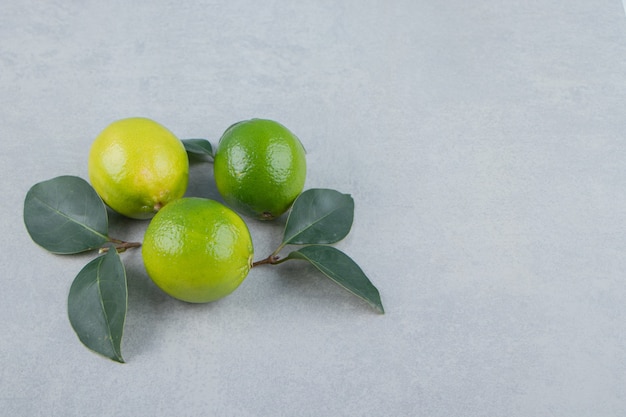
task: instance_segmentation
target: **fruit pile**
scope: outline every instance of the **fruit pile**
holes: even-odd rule
[[[119,254],[129,249],[139,247],[147,274],[158,287],[171,296],[184,302],[203,303],[221,299],[236,290],[254,266],[277,265],[289,260],[306,260],[330,279],[365,301],[380,313],[384,312],[378,291],[356,263],[344,253],[331,246],[348,235],[353,221],[354,202],[351,196],[331,189],[311,189],[303,192],[306,176],[305,150],[299,139],[283,125],[272,120],[254,119],[235,123],[224,132],[215,151],[207,139],[179,139],[161,124],[146,118],[128,118],[113,122],[98,135],[91,147],[88,159],[89,182],[74,176],[60,176],[34,185],[27,193],[24,204],[24,222],[29,235],[41,247],[55,254],[69,254],[97,250],[100,255],[88,263],[73,280],[68,297],[68,315],[72,326],[80,340],[90,349],[122,363],[121,344],[127,305],[127,276]],[[253,221],[269,221],[288,213],[282,242],[268,257],[255,262],[251,235],[243,216]],[[201,155],[212,161],[216,188],[226,204],[205,198],[187,195],[190,155]],[[149,220],[142,242],[129,242],[108,236],[109,210],[130,218]],[[280,252],[288,245],[302,246],[282,258]]]

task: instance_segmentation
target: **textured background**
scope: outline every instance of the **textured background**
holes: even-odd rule
[[[524,416],[622,416],[626,410],[626,164],[626,20],[620,0],[334,1],[297,2],[65,1],[5,1],[0,16],[0,79],[2,279],[0,306],[0,414],[10,416]],[[67,320],[66,299],[72,279],[93,255],[55,257],[36,246],[26,234],[22,219],[23,199],[30,185],[62,174],[85,176],[90,141],[112,120],[131,116],[151,116],[182,138],[205,137],[214,143],[231,123],[253,117],[275,118],[300,136],[308,151],[309,169],[306,188],[325,187],[352,194],[357,205],[352,233],[337,246],[357,261],[380,290],[387,314],[379,315],[302,263],[255,269],[234,295],[208,305],[187,305],[163,295],[146,276],[139,251],[123,254],[129,277],[129,307],[123,344],[124,366],[100,357],[80,345]],[[249,221],[258,259],[270,253],[280,241],[284,219],[272,224]],[[209,164],[195,164],[188,194],[217,198]],[[140,241],[147,223],[112,218],[111,236]]]

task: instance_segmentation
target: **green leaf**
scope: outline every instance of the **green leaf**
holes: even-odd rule
[[[204,139],[183,139],[182,142],[185,148],[188,153],[200,156],[208,156],[212,158],[214,157],[212,146],[208,140]]]
[[[69,254],[81,252],[101,247],[108,240],[108,219],[105,205],[92,187],[84,179],[73,176],[60,176],[34,185],[27,193],[24,204],[24,220],[28,233],[36,243],[51,252],[61,254]]]
[[[359,266],[349,257],[346,254],[331,246],[311,245],[292,252],[285,258],[281,261],[292,259],[299,259],[308,261],[329,278],[353,294],[364,300],[380,313],[384,314],[384,310],[378,290],[367,277]]]
[[[125,270],[117,251],[110,247],[107,253],[89,262],[77,275],[71,286],[68,298],[68,314],[71,325],[82,343],[88,348],[113,360],[124,363],[121,353],[121,343],[127,307],[127,284]]]
[[[304,192],[295,200],[286,223],[282,246],[289,244],[327,244],[334,243],[344,238],[349,232],[352,226],[354,211],[354,202],[351,196],[334,190],[326,189],[311,189]]]

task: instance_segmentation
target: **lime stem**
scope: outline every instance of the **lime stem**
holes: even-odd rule
[[[280,257],[278,255],[272,254],[266,258],[262,260],[254,262],[251,267],[255,267],[261,265],[269,264],[274,265],[281,262],[279,262]]]
[[[117,251],[119,253],[125,252],[127,249],[140,247],[142,243],[138,242],[128,242],[113,238],[109,238],[109,241],[114,244]],[[108,252],[109,248],[105,246],[99,249],[99,252],[102,253]]]

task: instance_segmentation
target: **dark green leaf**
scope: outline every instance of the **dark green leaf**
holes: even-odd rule
[[[351,196],[334,190],[326,189],[311,189],[304,192],[295,200],[286,223],[283,241],[283,245],[290,244],[327,244],[334,243],[344,238],[349,232],[352,226],[354,211],[354,202]]]
[[[213,158],[213,151],[211,143],[205,139],[183,139],[182,142],[185,148],[188,153],[203,156],[205,155]]]
[[[364,300],[379,312],[384,314],[384,309],[377,289],[367,277],[359,266],[349,257],[346,254],[331,246],[311,245],[290,253],[284,260],[295,259],[299,259],[308,261],[329,278],[350,292]]]
[[[28,232],[33,240],[42,247],[54,253],[65,254],[76,253],[100,247],[108,240],[108,219],[105,205],[92,187],[84,179],[73,176],[61,176],[34,185],[27,193],[24,204],[24,221]]]
[[[118,253],[111,247],[107,253],[89,262],[77,275],[71,286],[68,298],[68,314],[70,322],[81,342],[90,349],[118,362],[124,362],[121,353],[121,342],[127,308],[127,286],[125,270]]]

